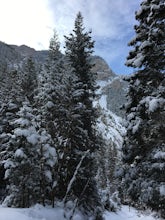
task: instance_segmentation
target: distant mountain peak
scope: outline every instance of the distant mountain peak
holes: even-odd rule
[[[23,56],[26,57],[33,56],[34,54],[35,52],[36,54],[36,50],[35,49],[25,45],[21,45],[19,46],[15,45],[11,45],[15,50]]]

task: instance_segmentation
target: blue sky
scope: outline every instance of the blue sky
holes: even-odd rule
[[[62,45],[64,44],[64,40],[63,35],[68,35],[72,30],[74,26],[74,22],[77,12],[81,11],[84,18],[84,25],[87,30],[92,29],[92,36],[95,41],[95,54],[103,57],[115,73],[120,74],[125,74],[132,73],[133,69],[129,68],[124,65],[128,53],[131,48],[126,45],[135,35],[133,27],[135,23],[135,11],[138,10],[141,0],[13,0],[0,0],[0,23],[1,31],[0,40],[10,44],[16,44],[18,45],[25,44],[38,50],[47,49],[49,45],[49,41],[53,33],[54,28],[59,35],[59,39]]]

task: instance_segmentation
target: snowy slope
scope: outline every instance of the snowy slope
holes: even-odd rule
[[[65,220],[67,219],[63,217],[64,212],[62,208],[54,208],[44,207],[40,205],[37,205],[33,207],[28,209],[28,208],[23,209],[15,208],[7,208],[0,206],[0,220]],[[111,212],[107,212],[104,214],[105,220],[157,220],[155,219],[159,220],[158,218],[154,217],[153,213],[146,214],[146,213],[143,214],[132,208],[130,208],[130,210],[128,206],[123,206],[121,210],[116,213]],[[76,213],[73,218],[73,220],[83,220],[82,216],[80,214]]]
[[[126,131],[125,127],[124,127],[122,118],[118,116],[113,112],[109,110],[107,102],[107,95],[105,92],[105,87],[106,89],[107,85],[110,85],[113,80],[111,77],[110,79],[104,80],[100,80],[97,82],[100,87],[98,91],[99,98],[98,99],[95,103],[95,107],[96,105],[100,112],[100,117],[98,118],[97,125],[98,129],[102,134],[103,137],[107,144],[115,146],[116,150],[119,152],[120,152],[123,142],[123,136],[125,135]]]

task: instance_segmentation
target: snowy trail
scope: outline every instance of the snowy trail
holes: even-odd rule
[[[66,220],[63,216],[63,210],[60,208],[54,208],[54,209],[46,207],[43,207],[39,205],[37,205],[33,207],[28,209],[8,208],[7,208],[0,206],[0,220]],[[105,220],[158,220],[158,218],[154,218],[152,213],[147,215],[139,213],[136,209],[132,208],[128,209],[130,208],[127,206],[122,206],[122,209],[116,213],[111,212],[107,212],[104,214]],[[81,216],[79,214],[75,214],[73,220],[83,220]]]

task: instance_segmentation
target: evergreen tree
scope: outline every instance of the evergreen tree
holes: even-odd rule
[[[165,216],[165,208],[164,191],[165,187],[164,180],[165,163],[164,158],[165,140],[164,136],[165,128],[164,124],[165,116],[165,81],[164,68],[165,70],[164,55],[165,46],[164,41],[164,32],[165,28],[163,12],[165,8],[164,1],[160,0],[146,0],[141,3],[141,9],[136,14],[136,19],[140,22],[135,27],[136,37],[129,44],[135,48],[130,52],[125,65],[140,68],[135,74],[127,79],[129,81],[130,85],[128,96],[129,96],[129,102],[126,106],[127,134],[123,148],[123,159],[124,163],[123,178],[123,188],[125,189],[124,193],[127,198],[131,198],[132,202],[141,207],[148,206],[156,210],[160,210],[162,216]]]
[[[62,56],[61,52],[60,51],[60,43],[58,39],[58,36],[55,30],[54,29],[54,34],[52,38],[50,40],[49,48],[48,61],[49,63],[49,61],[55,64],[55,62],[59,61],[59,57],[60,59]]]
[[[51,38],[50,43],[48,58],[46,64],[41,73],[39,77],[39,83],[38,94],[35,98],[36,106],[38,106],[40,110],[39,114],[41,118],[41,127],[46,129],[47,132],[50,136],[57,153],[57,161],[59,161],[55,164],[54,171],[54,182],[57,183],[52,185],[52,199],[62,198],[61,193],[65,190],[59,191],[59,185],[60,185],[59,181],[61,173],[60,172],[60,158],[61,146],[63,146],[65,140],[63,136],[66,117],[65,111],[67,111],[67,107],[64,108],[64,99],[67,99],[67,95],[65,91],[65,86],[66,82],[65,69],[63,57],[60,51],[60,45],[56,33],[53,34],[55,35]]]
[[[75,199],[77,205],[82,211],[88,215],[93,215],[97,219],[101,218],[100,200],[98,194],[95,181],[96,170],[94,158],[94,154],[98,148],[98,144],[96,132],[94,128],[96,120],[96,111],[93,106],[93,102],[95,95],[95,88],[96,90],[95,81],[95,75],[91,73],[91,66],[89,59],[93,51],[94,43],[91,39],[90,32],[84,32],[83,22],[83,18],[80,12],[79,12],[76,18],[73,33],[71,33],[69,37],[65,37],[66,39],[66,55],[69,63],[72,69],[72,82],[75,81],[71,90],[72,109],[70,113],[71,118],[70,122],[69,129],[67,138],[69,146],[69,151],[67,165],[67,173],[68,173],[66,181],[69,184],[67,188],[67,192],[65,197],[66,201],[69,199]]]
[[[23,71],[21,81],[22,88],[25,96],[31,101],[33,100],[34,93],[36,89],[37,85],[37,70],[36,65],[32,58],[33,57],[30,57],[28,58],[24,61],[22,71]]]
[[[7,157],[9,152],[8,151],[9,147],[12,143],[11,139],[12,135],[13,126],[11,123],[13,120],[17,118],[16,114],[18,111],[24,98],[23,98],[22,94],[22,90],[20,84],[20,80],[19,75],[17,71],[14,71],[10,72],[5,72],[1,75],[2,77],[0,83],[0,166],[1,174],[4,174],[5,171],[4,166],[4,162]],[[0,186],[0,191],[2,186],[3,189],[1,190],[6,191],[6,181],[4,180],[4,176],[2,176]],[[2,195],[2,200],[5,196],[6,195]]]
[[[36,100],[40,102],[39,105],[41,105],[43,117],[44,117],[45,125],[49,131],[52,137],[56,138],[56,127],[53,127],[57,124],[53,122],[59,118],[59,106],[63,99],[64,94],[63,93],[63,89],[65,85],[65,79],[64,74],[65,74],[63,57],[60,51],[60,46],[56,33],[53,34],[55,35],[51,38],[50,42],[48,58],[47,62],[40,75],[39,88],[39,92],[38,97]]]
[[[5,172],[5,177],[8,183],[7,190],[8,188],[8,197],[6,197],[5,202],[8,206],[23,207],[28,207],[33,204],[37,201],[35,197],[36,194],[34,192],[36,184],[38,180],[37,179],[36,173],[38,173],[36,161],[38,160],[37,155],[37,147],[36,147],[39,137],[36,131],[34,124],[34,116],[32,113],[32,109],[26,104],[28,103],[23,103],[23,107],[17,113],[17,118],[9,123],[13,126],[13,131],[11,132],[10,143],[8,147],[6,157],[4,162]]]
[[[140,68],[141,67],[149,70],[161,72],[164,71],[165,60],[164,59],[164,49],[165,51],[164,38],[165,27],[164,20],[164,1],[162,0],[144,0],[146,1],[142,1],[140,10],[136,12],[136,20],[139,21],[139,24],[135,25],[134,30],[135,28],[136,36],[130,41],[129,46],[133,46],[133,50],[131,50],[127,59],[126,65],[129,66],[136,68]]]

